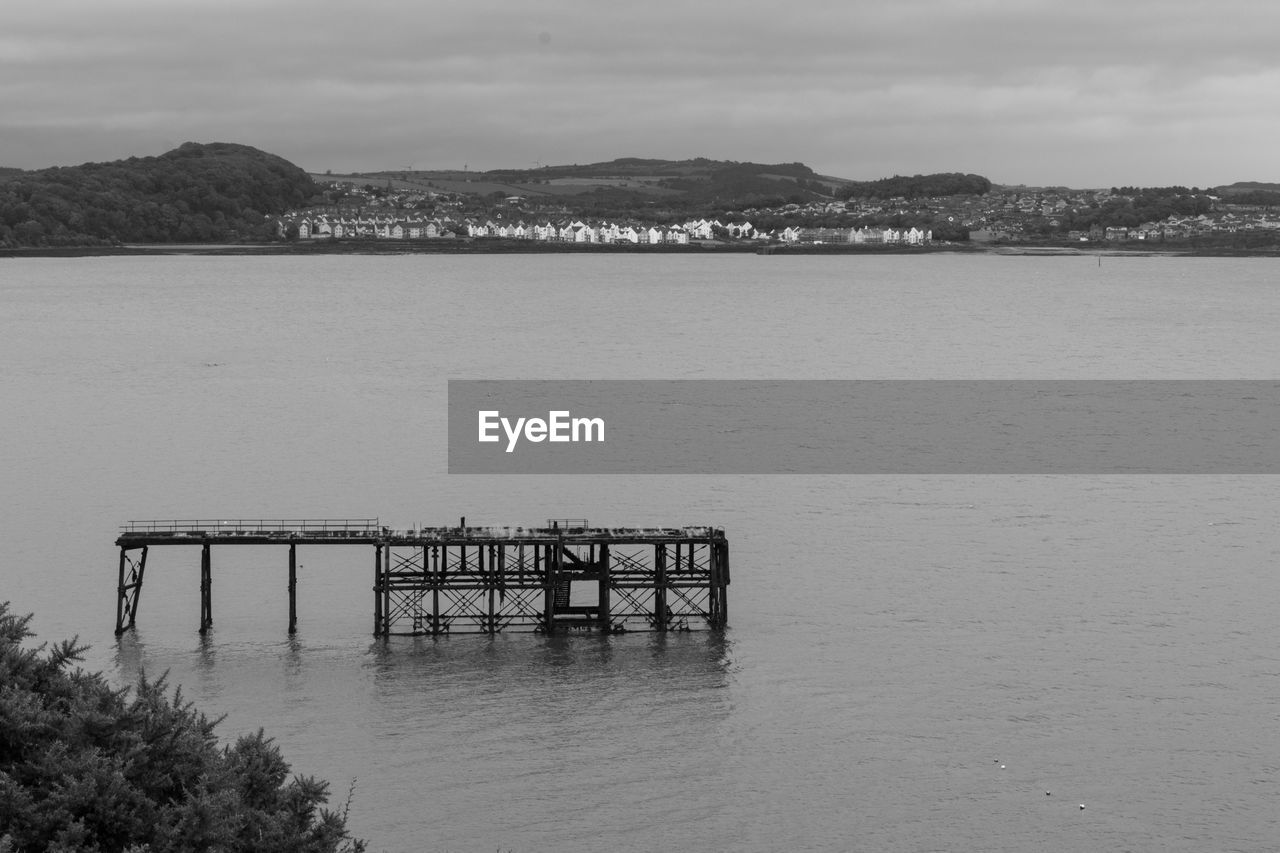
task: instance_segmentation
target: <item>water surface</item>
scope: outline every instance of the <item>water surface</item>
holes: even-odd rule
[[[94,645],[88,660],[122,682],[164,670],[232,736],[264,726],[299,772],[330,779],[339,805],[350,797],[350,826],[378,851],[773,850],[1274,850],[1280,755],[1273,738],[1280,713],[1276,478],[1259,476],[1119,477],[451,477],[446,474],[444,387],[447,378],[1275,379],[1280,371],[1280,294],[1268,259],[919,257],[411,256],[193,257],[0,260],[0,506],[4,599],[35,615],[42,640],[77,634]],[[135,517],[364,517],[392,524],[531,524],[553,517],[586,517],[594,524],[711,524],[726,528],[734,548],[729,630],[723,634],[373,639],[370,549],[302,549],[297,637],[288,638],[285,548],[214,549],[214,632],[200,638],[197,549],[152,549],[137,631],[115,642],[116,525]]]

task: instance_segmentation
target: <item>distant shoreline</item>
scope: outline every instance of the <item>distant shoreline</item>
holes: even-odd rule
[[[573,244],[497,238],[474,238],[458,240],[391,240],[315,241],[288,243],[186,244],[133,244],[109,246],[27,247],[0,249],[0,258],[37,257],[90,257],[192,255],[208,256],[263,255],[309,256],[338,254],[355,255],[442,254],[755,254],[764,256],[787,255],[908,255],[946,253],[1052,257],[1061,256],[1123,256],[1280,257],[1280,246],[1249,248],[1217,246],[1088,245],[1034,244],[938,243],[922,246],[828,243],[824,244],[778,244],[695,242],[687,244]]]

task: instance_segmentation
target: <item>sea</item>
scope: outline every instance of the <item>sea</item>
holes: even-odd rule
[[[225,743],[263,728],[298,773],[328,780],[332,804],[373,851],[1272,851],[1280,847],[1280,481],[1269,475],[449,475],[447,461],[448,379],[1280,379],[1280,271],[1274,259],[1107,255],[1040,257],[970,254],[773,256],[636,254],[0,258],[0,599],[33,618],[39,641],[77,636],[91,646],[83,663],[122,687],[161,674],[211,718]],[[119,525],[144,518],[378,518],[383,525],[538,525],[551,518],[585,518],[594,526],[709,525],[725,528],[733,554],[727,630],[715,632],[373,638],[372,561],[368,547],[300,549],[297,634],[287,634],[287,551],[275,546],[213,549],[213,630],[199,635],[199,550],[152,548],[135,631],[114,637]]]

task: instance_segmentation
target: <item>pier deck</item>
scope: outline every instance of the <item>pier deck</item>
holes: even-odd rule
[[[296,631],[297,548],[324,545],[364,545],[373,548],[374,635],[406,634],[491,633],[520,629],[551,633],[573,629],[598,631],[720,629],[727,624],[728,544],[723,529],[708,527],[592,528],[582,519],[549,520],[545,527],[466,527],[418,527],[394,529],[380,524],[377,518],[354,519],[213,519],[131,521],[123,525],[116,542],[120,550],[116,635],[135,626],[149,548],[161,546],[198,546],[201,550],[201,633],[212,627],[212,549],[214,545],[288,546],[289,633]]]

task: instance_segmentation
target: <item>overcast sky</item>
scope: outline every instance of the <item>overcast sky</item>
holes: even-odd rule
[[[1127,184],[1209,186],[1243,180],[1280,181],[1280,4],[1269,0],[875,0],[702,0],[491,2],[487,0],[306,0],[45,0],[6,4],[0,19],[0,166],[31,168],[159,154],[185,141],[244,142],[313,170],[487,168],[594,162],[624,156],[805,163],[823,174],[859,179],[940,171],[976,172],[998,182],[1088,187]]]

